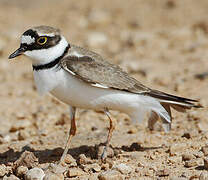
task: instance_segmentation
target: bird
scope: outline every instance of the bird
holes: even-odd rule
[[[150,127],[160,118],[163,123],[164,130],[168,132],[170,130],[172,121],[171,108],[183,113],[188,109],[201,107],[196,100],[177,96],[169,94],[147,87],[124,71],[117,65],[111,63],[98,54],[85,48],[74,45],[68,42],[59,29],[44,25],[29,28],[21,35],[19,48],[9,56],[9,59],[22,55],[29,57],[32,61],[34,80],[39,94],[44,95],[50,93],[61,101],[69,106],[71,126],[68,135],[64,151],[60,159],[60,163],[64,162],[65,157],[68,152],[72,138],[76,133],[76,123],[75,114],[77,108],[90,109],[98,111],[103,111],[108,117],[110,124],[104,149],[101,156],[101,160],[105,160],[107,156],[107,150],[109,147],[113,131],[116,125],[116,119],[111,117],[109,110],[116,110],[127,114],[132,121],[141,122],[143,119],[145,114],[150,113],[148,123]]]

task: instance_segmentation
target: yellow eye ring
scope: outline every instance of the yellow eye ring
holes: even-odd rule
[[[47,41],[47,37],[39,37],[37,41],[38,44],[40,45],[44,45]]]

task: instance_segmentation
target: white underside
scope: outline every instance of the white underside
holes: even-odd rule
[[[37,88],[39,93],[43,95],[49,92],[57,98],[63,102],[67,104],[75,107],[87,109],[102,110],[106,108],[113,110],[117,110],[125,113],[129,115],[133,121],[141,121],[143,118],[146,112],[154,111],[165,118],[168,122],[169,118],[168,114],[165,110],[155,98],[150,97],[122,91],[109,89],[98,87],[94,87],[89,84],[82,81],[78,79],[69,73],[62,69],[57,69],[55,66],[53,69],[37,71],[34,71],[34,77]]]

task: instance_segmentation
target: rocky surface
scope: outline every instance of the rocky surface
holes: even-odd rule
[[[168,179],[175,180],[198,179],[203,180],[207,179],[208,159],[208,114],[207,110],[208,102],[208,21],[208,0],[187,0],[183,1],[165,0],[158,1],[152,0],[112,1],[108,0],[102,1],[89,0],[85,1],[69,0],[38,0],[34,1],[20,0],[0,0],[0,7],[0,99],[0,179],[8,180],[12,179],[38,179],[98,179],[102,180],[119,179]],[[177,95],[200,100],[205,109],[193,109],[183,114],[173,111],[172,130],[168,133],[164,133],[160,120],[151,129],[147,129],[147,118],[140,124],[133,124],[127,115],[112,111],[112,116],[118,120],[109,149],[109,156],[103,164],[98,157],[101,153],[106,139],[108,126],[108,118],[101,113],[82,109],[78,110],[76,117],[77,121],[77,134],[72,140],[70,149],[63,165],[59,167],[57,164],[65,146],[65,141],[70,125],[68,114],[68,107],[50,96],[41,97],[37,93],[33,78],[31,63],[26,57],[19,57],[9,62],[8,57],[19,45],[20,35],[31,26],[43,24],[59,27],[70,42],[90,49],[99,53],[111,62],[119,65],[134,77],[149,87]]]

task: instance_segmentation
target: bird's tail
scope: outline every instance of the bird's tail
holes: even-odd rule
[[[200,108],[203,106],[196,104],[199,102],[196,100],[190,99],[176,96],[161,92],[162,91],[153,90],[145,94],[158,100],[165,110],[167,111],[168,115],[168,116],[163,113],[159,112],[151,111],[151,114],[148,123],[150,129],[153,129],[154,122],[155,123],[158,119],[160,117],[163,123],[163,127],[167,133],[170,130],[171,126],[171,122],[172,118],[171,113],[171,108],[172,108],[179,112],[186,112],[187,109],[196,108]]]

